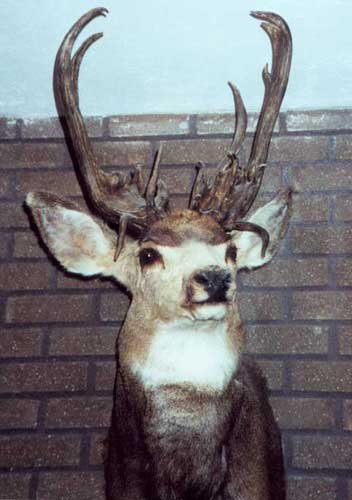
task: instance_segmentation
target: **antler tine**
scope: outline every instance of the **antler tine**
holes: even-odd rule
[[[159,170],[162,152],[162,145],[160,145],[156,155],[151,174],[146,188],[145,197],[147,206],[152,207],[154,202],[155,195],[156,195]]]
[[[251,12],[252,16],[264,21],[261,26],[268,35],[272,46],[272,69],[270,74],[267,65],[264,69],[263,76],[265,88],[263,104],[261,110],[248,164],[242,168],[239,164],[237,155],[245,137],[247,125],[247,113],[240,94],[236,86],[229,81],[235,104],[235,118],[236,122],[234,136],[228,153],[218,164],[215,176],[210,181],[200,174],[197,178],[192,192],[191,207],[201,212],[212,214],[222,225],[228,229],[247,213],[252,205],[260,187],[268,154],[269,147],[274,127],[286,89],[288,80],[292,55],[292,43],[290,31],[284,20],[276,14],[268,12]]]
[[[109,222],[117,223],[121,217],[128,215],[128,222],[135,230],[144,231],[151,221],[158,217],[155,209],[147,207],[140,185],[141,177],[138,173],[131,176],[118,173],[108,174],[101,170],[93,151],[79,106],[78,87],[79,72],[83,58],[89,47],[102,36],[102,33],[93,34],[85,40],[72,58],[72,51],[75,41],[86,25],[98,16],[105,16],[108,11],[104,8],[95,8],[83,15],[72,27],[65,36],[56,56],[54,71],[54,92],[59,113],[63,115],[68,129],[83,181],[94,206],[101,216]]]
[[[270,39],[272,47],[272,67],[270,73],[267,64],[263,70],[263,79],[265,87],[265,91],[264,98],[252,147],[247,169],[252,172],[262,165],[266,163],[272,134],[286,90],[289,76],[292,56],[292,37],[288,26],[284,20],[276,14],[268,12],[256,12],[250,12],[253,17],[264,21],[261,25],[262,29],[267,33]]]
[[[248,120],[246,109],[243,102],[241,95],[238,89],[233,82],[229,81],[228,84],[232,92],[234,101],[235,109],[235,130],[233,138],[231,145],[231,151],[235,155],[237,155],[240,149],[245,138],[247,128],[247,124]]]
[[[259,117],[248,163],[244,169],[244,175],[243,196],[240,196],[237,204],[235,204],[235,211],[238,217],[243,217],[250,209],[255,199],[260,188],[266,165],[270,143],[273,131],[286,90],[290,71],[292,55],[292,38],[289,28],[286,23],[279,15],[268,12],[260,12],[256,11],[250,13],[253,17],[265,21],[260,25],[269,36],[272,48],[272,67],[270,73],[267,65],[264,67],[262,75],[264,83],[265,89],[263,102]],[[233,218],[234,211],[231,217]]]
[[[240,92],[232,82],[227,82],[233,94],[235,113],[235,128],[233,138],[229,149],[227,153],[218,164],[216,168],[216,173],[212,180],[206,178],[200,170],[203,164],[197,164],[198,171],[193,185],[189,204],[190,208],[206,213],[211,214],[221,221],[232,203],[232,198],[231,194],[234,184],[238,182],[238,175],[242,175],[238,172],[238,163],[236,157],[241,147],[246,134],[247,124],[247,114]]]
[[[91,45],[103,36],[103,33],[97,33],[92,35],[87,39],[82,44],[75,54],[72,60],[72,79],[74,86],[75,91],[76,105],[79,106],[79,101],[78,84],[79,74],[81,63],[85,54]]]

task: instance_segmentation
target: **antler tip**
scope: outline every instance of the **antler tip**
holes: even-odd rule
[[[103,7],[98,7],[94,9],[92,9],[92,13],[94,12],[96,16],[100,15],[105,17],[109,12],[109,10],[107,8]]]
[[[236,86],[232,81],[228,81],[227,83],[230,88],[233,92],[237,90],[238,90]]]
[[[285,20],[279,15],[275,13],[268,11],[251,11],[250,14],[253,17],[265,21],[261,25],[263,29],[268,30],[268,25],[273,25],[282,30],[286,33],[286,35],[290,36],[290,31],[288,26]]]

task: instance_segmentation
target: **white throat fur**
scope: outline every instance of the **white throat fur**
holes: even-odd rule
[[[238,356],[231,348],[228,338],[227,325],[225,321],[193,321],[178,320],[167,324],[159,324],[154,335],[146,362],[142,365],[136,363],[133,367],[133,371],[142,382],[145,388],[150,389],[166,385],[175,385],[190,384],[201,390],[222,390],[226,385],[236,369],[238,361]]]

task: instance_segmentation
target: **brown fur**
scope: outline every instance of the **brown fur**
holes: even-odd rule
[[[223,243],[229,240],[229,236],[224,230],[212,217],[190,210],[182,210],[174,212],[163,219],[153,224],[143,240],[143,242],[148,241],[152,241],[157,244],[176,247],[181,245],[185,240],[194,239],[212,245]]]
[[[185,305],[182,301],[182,280],[191,279],[201,256],[192,265],[192,259],[188,262],[187,275],[182,278],[181,269],[172,267],[172,271],[158,267],[146,270],[141,269],[138,263],[139,244],[128,241],[116,264],[112,258],[114,249],[110,234],[103,231],[110,245],[107,256],[99,255],[99,266],[106,275],[112,275],[124,281],[133,293],[131,306],[118,339],[116,384],[106,467],[107,500],[285,500],[284,476],[280,435],[269,404],[266,385],[258,367],[246,357],[242,356],[245,336],[235,301],[235,287],[226,307],[226,339],[228,351],[237,354],[240,363],[222,388],[185,383],[172,383],[156,386],[145,386],[133,367],[145,365],[158,326],[161,322],[167,324],[182,317]],[[175,247],[177,238],[181,242],[196,241],[195,245],[220,245],[211,249],[211,256],[223,251],[223,266],[235,276],[235,264],[226,263],[226,242],[228,238],[217,223],[208,216],[182,210],[151,226],[149,238],[165,257],[181,250],[161,246]],[[63,203],[57,198],[41,194],[29,196],[28,203],[45,242],[58,259],[66,265],[65,258],[71,246],[76,249],[75,260],[92,258],[89,248],[90,231],[83,240],[80,226],[70,225],[62,232],[66,209],[75,210],[73,205]],[[285,224],[285,213],[281,213],[280,205],[289,201],[279,198],[278,205],[260,212],[260,216],[269,226],[279,213],[281,224]],[[236,244],[240,254],[242,241],[236,240]],[[103,265],[100,261],[110,257],[109,262]]]
[[[268,402],[266,385],[258,367],[249,359],[244,357],[239,369],[223,394],[204,394],[193,389],[168,386],[163,388],[166,403],[158,403],[159,395],[151,391],[146,394],[136,381],[127,381],[119,371],[117,374],[115,403],[110,432],[110,446],[106,469],[107,500],[285,500],[285,488],[280,435]],[[195,421],[193,430],[173,424],[170,403]],[[165,425],[160,427],[160,411]]]

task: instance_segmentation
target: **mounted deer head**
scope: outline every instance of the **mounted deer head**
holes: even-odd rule
[[[224,437],[232,410],[225,405],[224,416],[211,422],[210,428],[224,436],[213,447],[203,479],[207,493],[204,497],[192,487],[204,449],[199,445],[198,461],[190,458],[190,476],[179,482],[178,475],[183,477],[177,459],[177,450],[170,451],[172,438],[158,452],[154,441],[161,431],[163,418],[180,419],[190,432],[179,411],[172,406],[178,397],[184,402],[189,422],[196,418],[188,404],[199,409],[191,391],[212,394],[216,399],[231,387],[240,394],[245,384],[238,381],[247,377],[240,361],[243,344],[243,332],[236,305],[235,275],[239,269],[260,267],[272,259],[286,231],[290,210],[291,190],[282,191],[271,201],[245,219],[259,191],[265,168],[272,134],[288,81],[292,52],[290,31],[282,18],[274,13],[253,12],[251,16],[263,20],[262,27],[270,37],[273,54],[271,72],[266,65],[263,74],[265,94],[248,162],[241,167],[237,156],[246,134],[247,114],[239,92],[233,83],[229,83],[235,103],[235,132],[230,148],[211,176],[200,170],[193,186],[188,210],[170,211],[167,188],[159,177],[161,150],[157,154],[148,183],[145,185],[139,167],[128,174],[103,172],[95,157],[79,107],[78,79],[81,62],[87,50],[102,34],[91,35],[72,56],[73,45],[84,27],[97,16],[106,15],[106,9],[96,8],[81,17],[67,33],[58,51],[54,72],[54,89],[58,111],[64,119],[73,147],[83,184],[98,219],[83,212],[72,203],[52,194],[41,192],[28,193],[27,201],[46,246],[66,270],[85,276],[112,276],[132,292],[133,300],[119,339],[117,405],[128,402],[131,420],[136,417],[145,435],[142,447],[133,424],[112,423],[112,441],[126,431],[130,432],[125,449],[120,442],[120,459],[113,445],[110,451],[111,464],[109,498],[122,500],[149,498],[141,469],[133,470],[131,452],[127,448],[135,446],[145,463],[137,467],[151,467],[155,474],[152,489],[156,499],[214,498],[228,476],[227,496],[215,498],[240,498],[231,495],[235,490],[250,500],[269,498],[267,479],[256,480],[257,486],[242,490],[229,464],[233,460],[231,444],[225,444]],[[165,467],[145,457],[139,447],[147,448],[149,456],[170,454],[177,463],[172,469],[173,478],[167,477]],[[121,478],[125,474],[138,477],[136,484],[128,485]],[[147,416],[141,409],[150,404],[154,410]],[[249,467],[256,469],[262,467],[255,459]],[[119,224],[118,237],[110,226]],[[115,414],[128,411],[117,406]],[[161,403],[160,394],[167,398]]]

